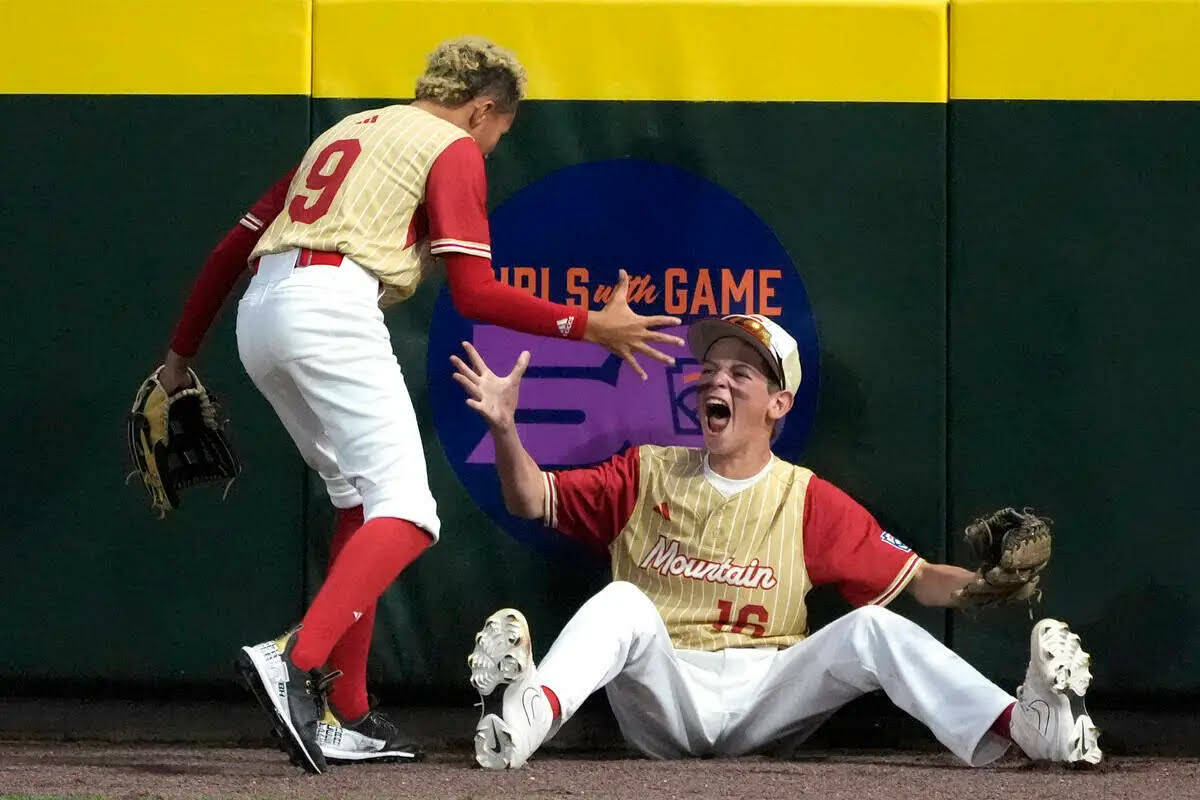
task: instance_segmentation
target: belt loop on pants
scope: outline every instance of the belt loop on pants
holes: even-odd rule
[[[342,264],[344,256],[340,253],[323,251],[316,251],[306,248],[300,248],[299,252],[299,256],[296,267],[305,267],[313,265],[322,265],[340,267]]]

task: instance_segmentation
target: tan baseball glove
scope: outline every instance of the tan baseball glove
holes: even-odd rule
[[[140,476],[149,493],[152,510],[162,517],[169,511],[179,507],[179,491],[188,487],[215,482],[226,483],[226,491],[240,472],[241,465],[230,444],[225,431],[225,420],[215,399],[207,392],[194,371],[189,370],[192,385],[169,395],[158,379],[161,366],[145,380],[138,389],[127,422],[127,443],[134,470],[129,477]]]
[[[1028,508],[1020,512],[1008,506],[966,525],[964,538],[980,561],[974,580],[953,593],[954,605],[961,608],[990,606],[1024,602],[1033,603],[1041,600],[1040,574],[1050,559],[1052,538],[1050,519],[1038,515]]]

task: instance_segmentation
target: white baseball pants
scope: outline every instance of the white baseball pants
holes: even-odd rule
[[[870,606],[853,611],[788,649],[732,649],[710,652],[675,650],[658,611],[648,597],[630,582],[614,582],[587,601],[567,624],[538,669],[538,680],[558,695],[564,723],[588,696],[603,686],[626,741],[655,759],[710,755],[735,756],[751,752],[785,736],[807,737],[838,708],[860,695],[882,688],[892,702],[929,727],[939,741],[965,762],[979,767],[1001,757],[1010,743],[988,729],[1013,699],[918,625],[886,609]]]
[[[298,250],[264,256],[239,305],[237,323],[238,350],[247,373],[278,415],[308,465],[323,478],[332,504],[340,509],[364,505],[364,518],[393,517],[414,522],[437,540],[440,527],[435,502],[429,488],[422,445],[413,407],[378,304],[379,286],[377,278],[348,258],[339,266],[297,266]]]

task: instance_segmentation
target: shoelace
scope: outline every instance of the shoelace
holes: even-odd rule
[[[316,671],[317,683],[316,689],[319,694],[327,694],[330,686],[345,673],[340,670],[333,670],[329,672],[322,674]]]

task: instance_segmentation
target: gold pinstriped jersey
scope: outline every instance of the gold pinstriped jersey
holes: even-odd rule
[[[469,136],[464,130],[425,111],[403,104],[351,114],[318,137],[308,150],[293,178],[282,211],[264,232],[251,257],[297,248],[343,253],[376,275],[384,286],[383,306],[409,298],[434,262],[429,239],[414,235],[413,220],[424,199],[427,179],[437,157],[453,143]],[[490,256],[486,243],[457,251]]]
[[[905,589],[923,562],[907,545],[880,527],[875,518],[847,494],[807,469],[773,457],[756,477],[734,481],[708,470],[703,449],[645,445],[629,449],[593,467],[543,472],[543,522],[588,547],[608,553],[614,579],[633,583],[655,604],[677,649],[718,650],[730,647],[785,647],[807,636],[808,624],[805,596],[814,585],[833,584],[854,605],[887,605]]]
[[[808,628],[804,597],[811,586],[805,565],[803,539],[805,497],[811,471],[774,458],[767,475],[751,487],[725,498],[705,477],[701,451],[694,448],[645,446],[640,448],[639,499],[628,522],[611,547],[613,579],[633,582],[655,603],[677,648],[707,650],[751,646],[787,646],[805,637]]]

